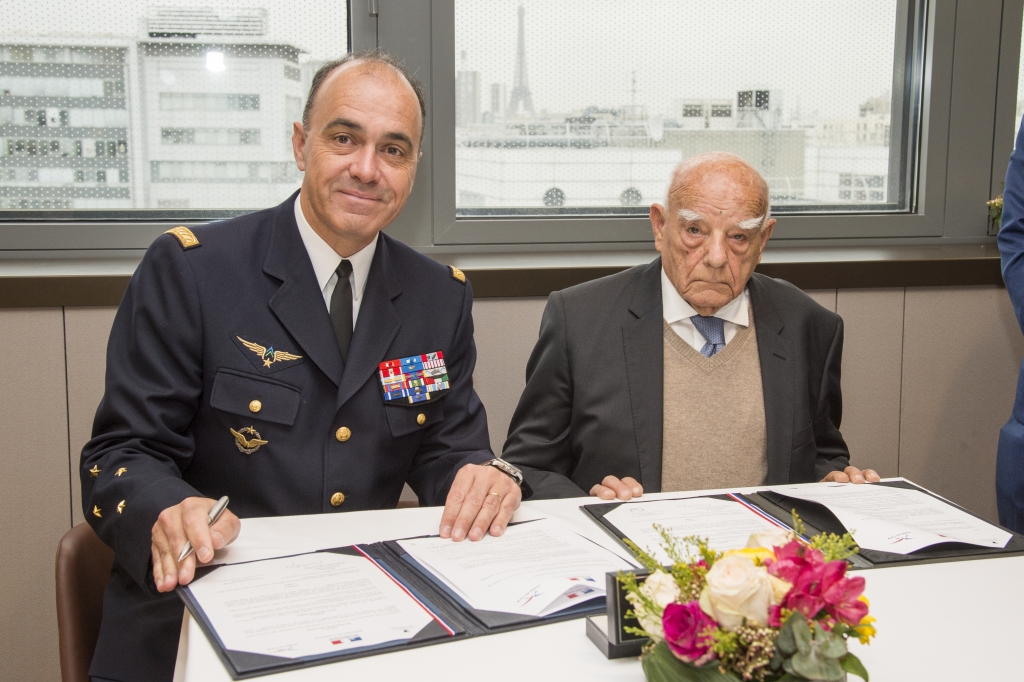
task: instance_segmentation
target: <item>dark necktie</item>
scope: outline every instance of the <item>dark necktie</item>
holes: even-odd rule
[[[707,341],[700,350],[701,354],[709,358],[724,348],[725,345],[723,320],[716,317],[707,317],[695,315],[690,318],[696,328]]]
[[[336,270],[338,279],[331,298],[329,310],[342,358],[346,362],[353,332],[353,302],[351,285],[349,279],[352,269],[350,261],[343,259]]]

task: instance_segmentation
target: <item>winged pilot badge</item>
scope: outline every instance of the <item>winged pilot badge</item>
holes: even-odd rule
[[[267,347],[245,340],[240,337],[236,337],[247,348],[259,356],[263,361],[265,367],[269,368],[272,363],[279,361],[285,361],[301,359],[303,356],[293,354],[285,351],[275,350],[273,346]]]
[[[241,452],[245,454],[251,454],[257,451],[263,445],[269,444],[267,440],[263,440],[258,432],[251,426],[245,427],[237,431],[232,428],[229,429],[236,441],[236,445]],[[254,437],[248,440],[245,435],[246,433]]]

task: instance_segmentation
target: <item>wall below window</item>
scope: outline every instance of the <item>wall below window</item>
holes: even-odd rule
[[[857,466],[875,468],[884,476],[905,476],[995,521],[994,470],[998,430],[1009,416],[1024,343],[1005,290],[995,286],[873,289],[828,289],[809,292],[820,304],[843,315],[846,332],[843,368],[844,416],[842,428]],[[7,576],[0,589],[0,636],[6,654],[0,658],[0,679],[52,682],[59,679],[53,563],[58,539],[82,517],[77,466],[80,450],[89,437],[93,414],[102,395],[106,343],[115,310],[112,306],[0,309],[0,344],[7,358],[0,366],[0,411],[3,434],[0,443],[0,554]],[[488,411],[492,447],[499,452],[525,380],[525,365],[537,335],[545,298],[477,299],[474,312],[479,358],[474,383]]]

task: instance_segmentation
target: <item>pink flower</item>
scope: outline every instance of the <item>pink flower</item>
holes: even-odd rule
[[[769,608],[768,627],[779,628],[783,625],[782,613],[781,615],[782,605],[774,605]]]
[[[782,604],[786,608],[803,613],[810,620],[825,614],[831,618],[856,626],[867,613],[867,605],[858,599],[864,589],[864,579],[860,577],[849,578],[844,576],[848,566],[845,561],[824,562],[822,554],[811,548],[793,548],[787,545],[779,559],[768,567],[769,572],[793,582],[793,587]]]
[[[841,577],[829,585],[823,585],[822,596],[826,603],[826,609],[831,616],[851,626],[857,626],[868,613],[868,605],[859,599],[864,590],[865,584],[864,577]],[[846,568],[845,562],[841,562],[844,573]]]
[[[715,621],[702,611],[698,601],[692,601],[684,604],[673,603],[666,606],[663,616],[663,625],[666,643],[675,655],[682,660],[692,662],[704,656],[708,653],[711,642],[710,631],[716,627]]]
[[[795,539],[782,546],[775,548],[775,560],[769,560],[765,562],[769,572],[779,578],[795,584],[797,578],[806,568],[820,566],[825,563],[823,554],[818,550],[810,547]]]

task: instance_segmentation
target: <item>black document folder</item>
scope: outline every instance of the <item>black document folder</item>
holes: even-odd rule
[[[538,617],[474,609],[407,554],[396,541],[388,541],[320,551],[324,553],[334,553],[367,558],[415,598],[435,618],[411,638],[364,647],[299,658],[288,658],[227,649],[204,611],[188,586],[178,588],[177,592],[202,629],[233,679],[245,679],[307,667],[478,636],[491,634],[605,613],[605,597],[598,597],[544,617]],[[225,566],[213,566],[197,569],[195,581],[201,581],[203,577]]]
[[[824,532],[842,535],[848,531],[835,515],[822,504],[788,497],[768,490],[764,490],[756,493],[709,495],[710,499],[729,500],[752,507],[788,528],[793,525],[792,512],[796,511],[805,525],[805,540]],[[1004,548],[989,548],[958,542],[949,542],[927,547],[905,555],[875,550],[862,549],[848,560],[852,568],[860,569],[899,564],[920,563],[1024,554],[1024,536],[1015,533]],[[643,500],[629,503],[621,502],[581,506],[581,510],[626,548],[624,534],[612,523],[605,518],[609,512],[623,504],[644,504]],[[908,481],[887,481],[871,484],[920,491],[976,517],[980,517]]]
[[[1024,552],[1024,536],[1014,533],[1004,548],[990,548],[959,542],[947,542],[923,548],[908,554],[899,554],[877,550],[861,548],[854,558],[854,568],[865,568],[901,564],[920,563],[1012,555]],[[842,535],[848,530],[828,508],[820,504],[788,497],[771,491],[765,490],[758,493],[745,496],[749,501],[770,515],[786,522],[790,522],[794,510],[806,524],[809,537],[824,532]],[[924,493],[977,518],[981,517],[932,493],[927,490],[908,481],[887,481],[871,484],[918,491]]]

